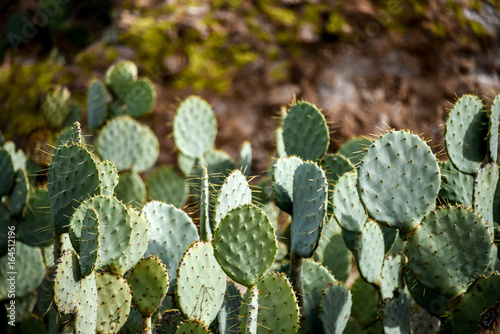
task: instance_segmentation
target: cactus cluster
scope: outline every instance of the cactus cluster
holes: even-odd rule
[[[477,97],[466,95],[458,100],[448,116],[445,131],[447,161],[439,161],[424,139],[410,132],[390,130],[376,138],[355,138],[342,146],[337,154],[327,154],[331,136],[326,119],[318,108],[307,102],[299,101],[283,112],[276,134],[277,153],[260,195],[250,183],[252,152],[249,142],[243,143],[238,163],[214,145],[218,126],[210,104],[195,95],[187,98],[178,107],[172,126],[181,176],[172,165],[155,167],[159,152],[158,141],[150,128],[133,119],[150,111],[155,100],[154,87],[147,79],[138,79],[135,64],[127,61],[118,63],[107,71],[104,84],[96,79],[90,86],[87,104],[88,125],[96,136],[84,139],[78,122],[60,135],[49,167],[46,186],[34,183],[28,176],[26,158],[9,143],[0,140],[0,213],[1,243],[0,300],[16,299],[15,322],[28,322],[38,332],[111,333],[276,333],[408,333],[422,322],[442,333],[473,333],[500,300],[497,247],[499,226],[497,149],[499,96],[488,110]],[[69,96],[61,90],[50,93],[46,108],[59,105],[58,127],[68,108],[56,99]],[[15,261],[16,282],[14,298],[8,278]]]

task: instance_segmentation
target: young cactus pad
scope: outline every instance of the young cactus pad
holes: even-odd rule
[[[478,97],[470,95],[463,95],[455,104],[453,108],[450,112],[446,121],[444,138],[447,152],[450,160],[455,166],[459,170],[464,173],[475,174],[479,169],[486,155],[486,147],[483,143],[487,135],[487,125],[488,121],[485,109],[481,101]]]
[[[277,245],[274,230],[267,216],[262,210],[251,204],[247,204],[236,208],[230,211],[221,222],[218,228],[215,230],[213,244],[215,257],[227,275],[236,282],[248,287],[255,283],[266,271],[272,265],[277,253]]]
[[[137,78],[138,72],[137,66],[131,61],[125,60],[117,63],[111,66],[107,71],[105,76],[105,80],[106,84],[110,89],[113,94],[119,99],[123,101],[126,97],[130,87]]]
[[[284,274],[276,273],[271,273],[259,279],[255,285],[259,291],[258,296],[258,305],[259,309],[257,319],[257,333],[297,333],[299,326],[299,309],[297,303],[295,294],[287,278]],[[240,317],[240,331],[244,333],[247,321],[249,298],[251,289],[248,289],[242,302],[239,315]]]
[[[169,279],[166,267],[164,265],[159,258],[151,256],[146,259],[141,260],[134,268],[131,272],[127,280],[130,285],[132,292],[132,301],[136,308],[143,317],[150,317],[153,313],[160,305],[167,293],[169,284]]]
[[[193,158],[197,158],[203,156],[208,151],[214,148],[214,144],[217,131],[217,123],[211,106],[204,100],[196,96],[190,96],[181,103],[177,110],[173,123],[173,135],[177,148],[185,155]],[[192,135],[196,132],[196,136]]]
[[[299,102],[290,108],[283,125],[283,137],[285,149],[288,155],[296,155],[305,160],[316,161],[323,157],[327,150],[330,142],[329,131],[327,123],[322,113],[312,104],[305,102]]]
[[[307,162],[296,168],[294,175],[293,186],[294,190],[293,195],[293,218],[291,228],[291,248],[293,253],[301,257],[311,257],[317,246],[326,214],[328,201],[327,195],[328,191],[327,181],[323,170],[314,163]]]
[[[224,181],[218,194],[214,217],[214,224],[213,228],[216,229],[219,224],[229,211],[239,206],[252,203],[252,193],[245,177],[239,170],[235,170]]]
[[[428,215],[417,229],[414,234],[409,237],[407,248],[410,269],[421,283],[430,289],[449,297],[455,297],[466,291],[469,284],[485,272],[491,261],[491,251],[492,241],[486,225],[478,215],[469,209],[458,207],[444,207]]]
[[[416,227],[435,201],[440,187],[440,171],[436,158],[427,144],[416,135],[401,131],[391,131],[383,135],[373,143],[368,149],[358,171],[358,190],[362,201],[370,216],[378,221],[395,228],[399,228],[408,231]]]
[[[300,158],[294,156],[288,157],[278,158],[273,167],[273,196],[275,204],[282,210],[290,214],[294,213],[292,204],[294,187],[293,186],[293,180],[295,171],[303,162]]]
[[[117,333],[125,323],[128,317],[130,312],[132,296],[130,288],[126,281],[123,277],[106,272],[101,272],[96,274],[96,282],[98,293],[98,300],[97,327],[96,329],[98,333]]]
[[[107,116],[107,101],[106,90],[103,83],[99,80],[95,80],[90,84],[87,96],[87,106],[88,124],[90,129],[94,130],[98,128],[103,125],[105,120]]]
[[[200,242],[196,242],[186,251],[181,261],[178,269],[176,291],[177,301],[181,311],[188,319],[197,320],[209,326],[216,317],[224,300],[224,296],[226,288],[226,276],[215,259],[212,246],[208,243]]]

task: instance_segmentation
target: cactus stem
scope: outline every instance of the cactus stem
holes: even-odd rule
[[[152,327],[151,316],[147,317],[142,317],[142,323],[141,334],[151,334],[152,332]]]

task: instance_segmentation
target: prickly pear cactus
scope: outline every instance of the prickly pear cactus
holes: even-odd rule
[[[41,107],[41,111],[46,119],[50,126],[57,127],[61,127],[64,123],[72,111],[74,107],[74,101],[72,100],[70,91],[66,87],[60,86],[54,86],[46,95]]]
[[[391,227],[398,228],[408,231],[416,227],[435,202],[440,186],[440,171],[436,158],[427,144],[419,137],[411,133],[391,130],[372,143],[365,154],[358,171],[358,189],[361,199],[369,214],[374,219]]]
[[[320,309],[320,318],[322,322],[325,334],[342,333],[347,325],[352,305],[352,297],[350,292],[346,286],[335,283],[330,285],[323,291],[323,295],[319,305]]]

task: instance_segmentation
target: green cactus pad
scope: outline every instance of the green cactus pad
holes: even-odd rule
[[[500,299],[500,274],[496,273],[488,277],[484,277],[477,280],[468,290],[458,304],[451,316],[451,321],[454,334],[473,333],[478,330],[478,323],[482,313],[490,307],[496,304]]]
[[[11,216],[16,216],[21,214],[27,203],[28,198],[29,186],[29,180],[26,171],[23,169],[18,169],[15,173],[14,182],[9,199],[9,210]]]
[[[191,243],[200,239],[196,227],[190,217],[183,211],[169,204],[152,201],[147,204],[142,208],[149,227],[149,243],[145,255],[157,255],[167,267],[170,278],[170,292],[172,292],[175,285],[176,271],[183,254]]]
[[[330,140],[328,126],[324,116],[316,106],[306,102],[299,102],[290,109],[283,124],[283,138],[285,149],[288,155],[296,155],[305,160],[309,160],[316,161],[323,157],[328,148]]]
[[[278,158],[276,162],[273,166],[273,195],[275,204],[282,210],[290,214],[294,213],[292,204],[294,187],[293,186],[293,180],[295,171],[303,162],[300,158],[292,156],[293,157],[288,157]]]
[[[172,204],[177,207],[182,207],[186,202],[189,189],[188,185],[185,179],[176,172],[172,166],[162,166],[153,170],[146,179],[146,185],[148,197],[154,200]]]
[[[117,169],[111,161],[106,160],[98,163],[97,165],[99,172],[99,178],[101,183],[100,186],[102,195],[113,196],[115,188],[118,184],[119,178]]]
[[[277,245],[274,230],[266,214],[262,210],[251,204],[247,204],[229,211],[214,233],[213,245],[215,257],[226,274],[236,282],[248,287],[254,284],[268,269],[273,263],[277,253]]]
[[[146,187],[140,175],[134,172],[124,172],[119,174],[119,181],[115,189],[115,194],[116,198],[125,203],[137,209],[140,209],[146,201]]]
[[[240,148],[239,165],[240,169],[245,176],[247,176],[251,175],[252,161],[252,147],[250,142],[249,141],[245,141],[241,144]]]
[[[207,167],[203,167],[200,185],[200,234],[201,240],[207,242],[212,240],[212,229],[210,213],[210,202],[209,179],[208,174]]]
[[[338,282],[339,281],[346,282],[351,271],[352,261],[352,255],[351,253],[345,244],[342,235],[342,231],[335,218],[331,219],[324,225],[318,247],[314,254],[314,260],[320,263],[331,272]]]
[[[58,312],[64,314],[72,314],[76,313],[80,304],[80,297],[79,295],[80,291],[81,277],[79,261],[77,256],[74,251],[65,251],[59,259],[55,270],[54,279],[53,295],[54,303]]]
[[[48,189],[50,197],[52,220],[55,232],[59,234],[68,232],[69,228],[69,221],[80,202],[95,194],[99,194],[100,186],[99,174],[96,163],[89,152],[83,147],[75,143],[70,146],[59,147],[56,151],[49,167],[48,178]]]
[[[357,241],[354,254],[357,262],[360,273],[365,280],[370,283],[376,284],[379,282],[384,258],[384,237],[381,229],[375,221],[369,220],[364,227],[361,233],[357,237]]]
[[[187,176],[193,174],[195,164],[197,159],[188,156],[183,154],[179,150],[177,158],[177,161],[179,168],[185,176]]]
[[[406,294],[401,290],[396,290],[394,298],[386,300],[384,309],[383,313],[383,317],[384,333],[391,334],[410,333],[410,303]]]
[[[361,232],[368,218],[367,214],[365,213],[365,209],[360,200],[357,189],[357,175],[355,171],[346,173],[339,178],[337,183],[333,189],[333,210],[335,217],[340,225],[347,230],[354,232]]]
[[[156,101],[156,91],[153,83],[149,79],[145,78],[141,78],[131,83],[126,94],[124,101],[127,107],[127,111],[130,116],[135,117],[139,117],[151,111]]]
[[[95,273],[93,272],[81,280],[79,292],[79,299],[80,299],[78,311],[76,315],[75,328],[75,333],[96,333],[96,329],[98,316],[98,307],[101,307],[98,303],[98,291],[96,281]]]
[[[96,331],[99,333],[117,333],[125,323],[129,315],[131,306],[131,291],[127,282],[123,277],[106,272],[101,272],[96,274],[96,283],[98,294],[98,299],[97,326]]]
[[[178,328],[184,320],[182,314],[179,310],[175,309],[171,309],[166,311],[161,314],[161,316],[155,325],[158,332],[166,334],[175,334]]]
[[[208,243],[200,242],[196,242],[186,251],[180,263],[177,274],[176,296],[180,309],[187,318],[200,321],[208,325],[215,319],[223,303],[226,286],[226,276],[214,257],[212,246]]]
[[[154,311],[158,308],[165,297],[168,290],[169,283],[169,279],[166,267],[164,265],[159,258],[151,256],[146,259],[141,260],[134,268],[127,279],[132,291],[132,302],[143,317],[151,317]]]
[[[180,325],[175,333],[178,334],[207,334],[211,333],[208,328],[204,323],[196,321],[197,320],[190,320],[186,322],[185,322]]]
[[[94,130],[102,126],[107,116],[107,97],[106,90],[103,83],[99,80],[95,80],[90,84],[87,96],[87,107],[88,125],[91,130]]]
[[[328,154],[325,158],[320,165],[324,171],[329,183],[329,185],[332,189],[338,181],[340,177],[346,173],[354,170],[354,166],[349,160],[349,159],[344,156],[340,154]]]
[[[320,264],[308,259],[305,259],[302,268],[302,279],[304,294],[304,302],[302,310],[302,320],[301,329],[308,333],[317,333],[321,331],[321,323],[319,320],[318,305],[319,305],[323,294],[322,291],[330,284],[336,282],[335,278],[331,275],[327,269]]]
[[[132,226],[131,240],[129,245],[122,255],[115,261],[109,265],[109,269],[113,272],[123,276],[126,272],[135,266],[140,260],[142,258],[148,247],[149,235],[148,225],[143,215],[131,208],[127,208],[131,219],[131,228]]]
[[[354,137],[343,144],[338,151],[338,153],[348,158],[354,166],[358,166],[362,160],[367,149],[372,143],[372,140],[365,137]]]
[[[407,132],[397,131],[391,131],[383,135],[368,148],[358,171],[358,190],[362,201],[370,216],[378,221],[395,228],[400,228],[407,231],[416,227],[435,201],[440,187],[440,176],[439,167],[435,157],[428,145],[416,135]]]
[[[141,148],[138,156],[133,166],[133,170],[139,173],[147,171],[155,165],[157,160],[159,156],[159,143],[157,138],[152,129],[145,125],[140,125],[141,136]]]
[[[468,207],[472,207],[474,183],[474,176],[463,173],[456,169],[450,161],[449,161],[439,163],[441,172],[441,188],[439,193],[439,197],[444,198],[452,204],[461,204]]]
[[[347,325],[351,311],[352,303],[352,297],[350,292],[346,286],[335,283],[336,284],[331,284],[323,291],[323,295],[319,305],[320,309],[320,316],[325,334],[342,333]]]
[[[485,109],[481,101],[478,97],[470,95],[464,95],[457,101],[447,117],[444,136],[447,153],[450,160],[457,169],[464,173],[471,174],[475,174],[479,169],[486,155],[486,145],[482,144],[487,136],[487,125],[488,121]]]
[[[287,278],[284,274],[276,273],[272,273],[259,279],[255,285],[259,291],[258,296],[258,306],[259,308],[257,320],[258,324],[257,333],[297,333],[299,326],[299,310],[293,289]],[[242,302],[239,315],[240,319],[240,331],[244,333],[247,318],[250,289],[248,289]]]
[[[483,220],[487,225],[493,241],[494,238],[494,222],[493,211],[495,192],[499,176],[499,169],[497,163],[490,163],[478,171],[474,181],[473,208],[483,219]]]
[[[102,129],[98,136],[95,144],[97,151],[102,158],[106,160],[110,160],[116,167],[120,171],[130,170],[134,169],[135,165],[144,156],[142,150],[147,148],[143,136],[143,128],[138,122],[127,116],[122,116],[114,119],[107,123]]]
[[[385,299],[394,297],[394,291],[397,289],[402,289],[404,286],[403,277],[401,276],[402,258],[401,253],[396,255],[388,255],[384,260],[381,273],[380,292],[382,298]]]
[[[79,248],[80,252],[79,254],[81,273],[82,276],[87,276],[94,270],[94,266],[97,258],[99,246],[99,223],[97,211],[94,208],[90,207],[86,211],[81,226],[81,236],[79,242]]]
[[[373,285],[366,282],[362,277],[358,277],[351,286],[350,290],[352,295],[352,299],[353,303],[351,311],[351,316],[358,321],[360,325],[367,326],[374,323],[379,316],[381,301],[377,289]]]
[[[124,101],[130,88],[130,87],[137,78],[138,71],[136,65],[132,62],[127,60],[123,60],[111,66],[107,71],[105,77],[105,82],[106,84],[114,95],[121,100]]]
[[[111,119],[116,118],[122,116],[128,115],[127,112],[127,108],[125,104],[118,100],[112,100],[108,105],[108,119]]]
[[[46,270],[40,248],[27,245],[17,240],[14,247],[11,243],[7,244],[9,253],[0,258],[0,300],[8,299],[11,289],[11,283],[14,282],[15,286],[14,291],[17,298],[23,297],[36,290],[42,282],[46,274]],[[11,260],[14,255],[14,261]],[[13,276],[15,280],[11,280]],[[15,252],[15,255],[10,254]]]
[[[18,298],[18,297],[14,298],[15,306],[15,322],[18,324],[24,322],[33,312],[35,306],[37,302],[37,291],[34,291],[23,297]],[[6,307],[11,306],[6,303],[3,305]]]
[[[42,102],[41,109],[42,113],[51,127],[61,127],[65,122],[68,117],[72,111],[74,107],[74,102],[71,97],[71,93],[66,87],[60,86],[54,86],[46,95],[44,101]]]
[[[220,189],[217,199],[213,221],[213,229],[216,230],[219,224],[229,211],[239,206],[252,203],[252,193],[245,177],[239,170],[235,170],[224,181]]]
[[[117,260],[126,250],[130,242],[132,230],[131,223],[131,218],[125,206],[115,198],[100,195],[90,198],[81,204],[72,217],[70,223],[70,232],[72,244],[76,251],[80,251],[80,244],[82,224],[86,215],[86,211],[90,208],[95,209],[98,215],[99,225],[99,247],[95,267],[102,268]]]
[[[4,149],[0,149],[0,169],[3,173],[0,173],[0,196],[8,194],[11,190],[14,184],[15,178],[15,172],[13,163],[10,154]]]
[[[291,242],[291,251],[301,257],[311,257],[317,246],[321,231],[326,215],[328,200],[327,194],[328,190],[327,180],[322,169],[314,163],[306,162],[295,169],[293,185],[294,190],[293,195],[293,218],[291,228],[292,233]]]
[[[393,250],[393,248],[397,243],[402,241],[401,240],[399,230],[395,229],[382,225],[378,224],[381,229],[384,237],[384,253],[387,254],[394,251],[398,252],[395,247]]]
[[[496,162],[498,158],[498,140],[500,120],[500,94],[495,97],[492,103],[490,110],[488,132],[488,158],[490,162]]]
[[[247,291],[248,298],[247,303],[247,314],[245,328],[245,334],[257,334],[258,318],[258,309],[259,309],[258,305],[259,289],[255,286],[251,286]]]
[[[283,129],[282,127],[278,127],[275,132],[275,137],[276,153],[279,158],[286,157],[289,155],[286,152],[284,143],[283,138]]]
[[[214,144],[217,131],[217,123],[211,106],[204,100],[195,96],[190,96],[181,103],[176,112],[173,123],[173,135],[177,148],[185,155],[193,158],[197,158],[203,156],[208,151],[214,148]],[[197,136],[192,136],[194,132]]]
[[[218,324],[219,333],[227,334],[232,333],[239,333],[239,312],[241,305],[242,299],[239,290],[233,282],[229,282],[226,287],[226,291],[224,297],[224,302],[218,314],[217,320]]]
[[[466,291],[469,284],[485,272],[491,261],[492,254],[490,253],[492,241],[486,225],[478,215],[468,209],[457,207],[445,207],[429,214],[422,223],[409,238],[407,246],[407,252],[410,269],[421,283],[431,289],[445,296],[455,297]]]

